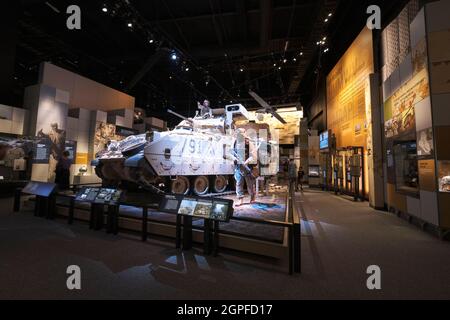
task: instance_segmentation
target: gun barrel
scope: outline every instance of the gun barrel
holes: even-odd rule
[[[187,121],[192,122],[192,119],[190,119],[169,109],[167,111],[172,114],[182,119]]]

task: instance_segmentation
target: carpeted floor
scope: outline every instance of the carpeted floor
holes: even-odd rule
[[[373,210],[364,203],[356,203],[325,193],[307,190],[303,196],[298,195],[298,202],[305,210],[302,232],[302,275],[288,276],[285,265],[273,265],[256,257],[223,253],[217,258],[203,256],[199,250],[181,252],[173,249],[173,243],[151,240],[145,244],[125,234],[115,236],[89,230],[85,224],[67,225],[64,220],[51,221],[34,217],[31,212],[11,213],[12,199],[1,199],[0,205],[3,209],[0,213],[0,299],[23,298],[41,299],[45,298],[170,299],[342,299],[411,299],[415,298],[450,299],[450,243],[441,241],[390,214]],[[69,291],[66,287],[66,268],[70,265],[79,265],[82,271],[82,291]],[[381,267],[382,291],[369,291],[366,287],[366,268],[373,263]]]

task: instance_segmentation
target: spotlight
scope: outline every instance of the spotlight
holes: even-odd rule
[[[133,26],[131,22],[130,22],[126,25],[130,28],[132,28],[132,26]]]
[[[284,58],[283,63],[286,63],[287,61],[287,59],[285,59]]]
[[[326,23],[329,21],[327,17],[324,21]]]
[[[275,67],[278,65],[275,63],[272,65]]]
[[[281,66],[277,68],[279,69],[277,70],[281,70]]]
[[[108,10],[106,6],[105,5],[102,9],[102,10],[104,13],[108,12]]]
[[[186,67],[185,70],[187,73],[189,71],[189,67]]]
[[[240,72],[243,72],[245,70],[242,68],[240,68]]]
[[[171,54],[171,60],[175,60],[174,61],[178,59],[176,58],[178,58],[176,53],[175,52]]]
[[[300,52],[300,56],[303,56],[303,52]]]
[[[153,39],[149,39],[149,43],[152,44],[154,43],[154,40]]]
[[[329,12],[328,17],[331,17],[332,15],[332,13],[330,13]]]
[[[296,62],[298,60],[295,58],[293,58],[293,61]]]

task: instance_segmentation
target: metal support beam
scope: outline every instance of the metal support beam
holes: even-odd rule
[[[271,19],[272,14],[271,9],[272,1],[270,0],[261,0],[260,3],[260,47],[262,48],[266,48],[268,44],[269,41],[271,26],[272,28]]]
[[[224,43],[223,35],[222,34],[218,21],[217,21],[214,7],[213,0],[209,0],[209,2],[212,13],[211,17],[216,35],[218,43],[220,47],[223,47]]]
[[[239,22],[240,26],[241,34],[241,40],[246,41],[248,38],[248,22],[246,10],[245,5],[245,1],[239,0],[235,1],[238,14],[240,18]]]
[[[125,92],[130,92],[139,81],[148,73],[159,60],[161,57],[165,55],[168,51],[167,49],[163,48],[161,48],[156,51],[147,61],[142,68],[135,75],[130,81],[127,85],[125,89]]]

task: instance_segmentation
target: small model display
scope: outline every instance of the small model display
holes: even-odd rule
[[[439,192],[441,192],[450,193],[450,161],[439,161],[438,164],[438,173]]]

